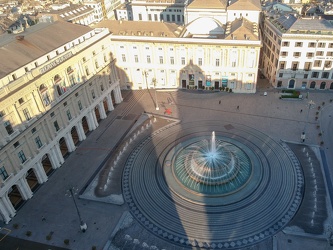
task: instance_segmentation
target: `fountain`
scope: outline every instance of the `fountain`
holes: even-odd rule
[[[252,167],[250,159],[242,149],[234,144],[217,138],[213,130],[210,141],[205,138],[201,140],[195,141],[177,152],[173,162],[174,173],[178,180],[186,187],[196,192],[206,195],[224,195],[235,191],[242,187],[248,180],[252,172]]]

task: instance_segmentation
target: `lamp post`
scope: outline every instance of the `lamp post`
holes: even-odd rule
[[[82,220],[80,212],[75,199],[74,195],[75,195],[77,191],[78,190],[73,187],[72,187],[68,189],[66,193],[67,196],[72,197],[77,213],[80,221],[80,230],[84,233],[87,229],[87,224],[82,221],[84,220]]]
[[[156,106],[156,110],[159,110],[158,102],[157,97],[157,93],[156,86],[157,82],[156,78],[153,78],[152,81],[154,85],[155,91],[155,98]]]
[[[310,110],[315,104],[311,99],[308,103],[308,109],[306,121],[301,137],[302,141],[304,142],[305,139],[307,126],[309,118],[309,114]]]
[[[143,69],[142,74],[144,77],[146,82],[146,86],[148,90],[149,88],[148,87],[148,83],[147,76],[148,78],[148,73],[145,69],[144,71]]]

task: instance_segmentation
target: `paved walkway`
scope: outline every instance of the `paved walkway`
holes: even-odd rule
[[[311,92],[308,99],[297,101],[290,101],[280,100],[278,91],[270,88],[265,87],[254,94],[248,95],[231,93],[190,91],[183,90],[177,91],[158,91],[157,94],[160,110],[156,111],[154,101],[154,91],[150,94],[146,91],[124,92],[124,102],[117,106],[115,110],[110,113],[106,119],[101,121],[99,127],[88,136],[66,160],[62,167],[54,172],[47,182],[40,187],[31,200],[26,203],[8,225],[0,225],[11,230],[10,236],[46,244],[50,246],[67,248],[74,249],[101,249],[105,246],[124,211],[128,211],[126,204],[120,206],[107,203],[83,199],[76,199],[83,220],[88,226],[87,232],[83,233],[79,229],[80,224],[72,198],[65,196],[68,189],[73,186],[78,187],[79,191],[85,189],[93,176],[97,173],[112,150],[117,146],[119,141],[127,131],[131,129],[135,121],[143,111],[164,115],[165,109],[171,109],[172,117],[191,122],[199,120],[222,120],[244,124],[257,129],[277,140],[282,140],[299,142],[301,133],[306,126],[307,134],[305,143],[317,145],[324,139],[319,135],[318,122],[315,118],[317,109],[308,109],[307,103],[311,98],[317,105],[326,102],[325,110],[332,110],[330,103],[332,92],[324,91]],[[294,235],[291,242],[301,244],[303,250],[309,249],[319,242],[318,239],[312,246],[306,239]],[[294,244],[289,243],[275,249],[300,249],[291,247]],[[7,245],[0,241],[0,249],[18,249]],[[325,245],[325,249],[332,249],[326,244],[325,239],[320,242]],[[48,234],[52,234],[51,240],[45,239]],[[26,231],[31,231],[31,237],[26,236]],[[65,245],[64,239],[69,239],[69,245]],[[329,143],[325,141],[325,147],[330,148]],[[268,92],[267,96],[262,95],[264,91]],[[13,229],[15,224],[19,225],[17,229]],[[328,133],[328,128],[323,131]],[[285,241],[281,237],[282,242],[279,246]],[[309,121],[307,125],[307,116]]]

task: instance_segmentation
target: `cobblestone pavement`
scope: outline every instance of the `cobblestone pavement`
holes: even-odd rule
[[[46,183],[42,185],[34,194],[33,198],[27,201],[8,225],[0,225],[10,230],[10,236],[18,239],[29,240],[48,245],[51,249],[58,247],[81,250],[111,248],[110,242],[114,240],[125,244],[119,245],[119,249],[142,249],[148,246],[152,249],[163,241],[151,235],[133,219],[133,227],[119,229],[119,225],[123,223],[120,219],[128,209],[127,204],[115,205],[109,202],[76,197],[82,218],[87,224],[89,229],[84,233],[80,231],[80,223],[72,199],[64,195],[71,186],[77,186],[81,193],[88,188],[94,177],[118,148],[121,141],[127,133],[135,128],[135,122],[144,111],[157,115],[168,116],[164,113],[167,108],[172,112],[168,117],[182,121],[193,122],[200,120],[221,120],[233,123],[245,124],[264,133],[277,141],[282,140],[299,144],[302,131],[306,128],[306,137],[305,144],[311,146],[319,146],[323,138],[318,133],[317,108],[308,108],[308,100],[313,100],[318,106],[325,102],[325,110],[332,110],[332,105],[330,101],[333,97],[331,92],[325,91],[318,91],[310,92],[309,98],[297,101],[287,101],[278,99],[280,94],[277,90],[265,86],[255,94],[251,95],[217,92],[195,92],[183,90],[177,91],[158,91],[157,96],[160,110],[155,110],[154,93],[150,94],[145,90],[131,92],[127,91],[123,92],[124,102],[118,105],[115,110],[111,112],[105,120],[100,121],[99,127],[88,135],[86,140],[77,145],[76,151],[70,154],[61,168],[55,171]],[[272,249],[285,250],[292,249],[333,249],[328,243],[324,227],[316,229],[309,234],[297,227],[303,227],[296,223],[297,228],[293,225],[257,245],[245,249]],[[181,249],[174,246],[168,244],[158,245],[158,249]],[[0,248],[9,250],[17,248],[0,241]],[[311,214],[308,209],[303,218],[311,225]],[[331,209],[326,209],[327,217],[331,219]],[[127,230],[133,230],[141,234],[131,236],[132,232]],[[331,203],[325,193],[326,206]],[[26,231],[32,231],[31,236],[26,236]],[[51,240],[45,237],[52,233]],[[329,144],[325,142],[324,146],[330,148]],[[329,167],[328,175],[333,175]],[[116,174],[120,181],[121,173]],[[321,191],[318,185],[317,190],[319,195]],[[63,242],[68,239],[68,246]],[[316,209],[313,202],[311,208]],[[326,218],[325,223],[331,222]],[[267,91],[267,96],[262,94]],[[18,229],[13,225],[18,224]],[[39,249],[33,247],[29,249]],[[123,234],[116,233],[121,231]]]

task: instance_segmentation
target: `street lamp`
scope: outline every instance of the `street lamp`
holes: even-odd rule
[[[301,137],[301,138],[304,143],[306,132],[307,126],[309,118],[309,114],[310,110],[315,104],[311,99],[308,103],[308,109],[306,121]]]
[[[159,109],[157,98],[157,93],[156,86],[157,82],[156,78],[153,78],[152,81],[154,85],[155,91],[155,98],[156,106],[156,110],[160,110]]]
[[[148,78],[148,73],[145,69],[144,71],[143,69],[142,74],[144,77],[146,82],[146,86],[148,90],[148,83],[147,76]]]
[[[82,221],[84,220],[82,220],[80,212],[75,199],[74,195],[77,194],[77,188],[72,187],[68,189],[66,193],[67,196],[72,197],[77,213],[80,221],[80,230],[84,233],[87,229],[87,224]]]

